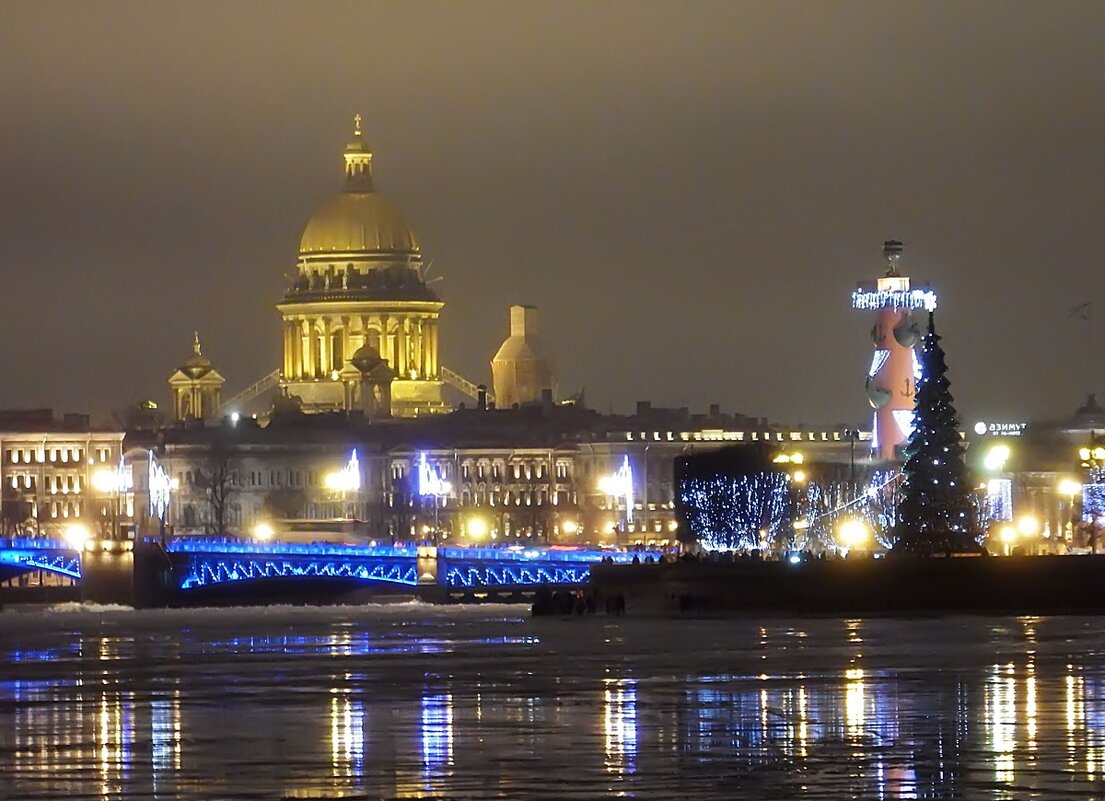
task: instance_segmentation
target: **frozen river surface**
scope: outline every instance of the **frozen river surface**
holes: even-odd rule
[[[0,614],[0,799],[111,798],[205,799],[336,798],[676,799],[1105,798],[1105,624],[1097,618],[788,619],[691,621],[634,618],[532,619],[518,607],[399,607],[190,611],[10,611]]]

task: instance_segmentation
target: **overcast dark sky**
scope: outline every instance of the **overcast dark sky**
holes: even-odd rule
[[[0,350],[0,406],[48,405],[100,414],[143,396],[165,400],[167,375],[186,354],[194,327],[234,392],[277,366],[281,340],[275,304],[294,265],[298,236],[311,211],[340,187],[340,153],[358,109],[375,154],[377,183],[404,212],[443,281],[442,361],[475,380],[486,380],[513,301],[538,304],[566,389],[584,386],[592,406],[627,410],[637,398],[699,408],[709,403],[789,422],[868,421],[862,378],[870,358],[869,317],[848,308],[853,283],[881,272],[881,241],[894,236],[907,242],[905,272],[936,284],[953,388],[964,421],[1062,416],[1105,382],[1105,46],[1105,3],[718,2],[74,3],[5,1],[0,4]],[[1094,301],[1100,323],[1092,359],[1067,307]]]

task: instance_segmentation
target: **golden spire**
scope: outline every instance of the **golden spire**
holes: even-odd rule
[[[354,115],[354,137],[360,137],[362,134],[361,126],[362,118],[361,114],[359,112]]]
[[[201,346],[198,334],[198,331],[194,331],[193,348],[193,356],[201,356]]]

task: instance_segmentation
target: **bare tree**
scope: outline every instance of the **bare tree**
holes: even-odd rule
[[[307,504],[307,496],[303,490],[291,488],[278,488],[270,491],[265,497],[263,503],[264,510],[269,516],[279,519],[296,519],[302,517]]]
[[[32,515],[31,510],[31,505],[17,489],[5,484],[0,495],[0,536],[17,536],[25,531],[25,525]]]
[[[238,455],[236,447],[222,431],[216,433],[204,452],[196,471],[195,482],[196,486],[205,492],[210,522],[205,525],[214,536],[225,536],[227,532],[227,520],[232,501],[238,491],[237,473],[238,469]]]

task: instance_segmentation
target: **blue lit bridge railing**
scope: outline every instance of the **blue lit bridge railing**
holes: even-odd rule
[[[207,538],[183,538],[170,541],[166,548],[173,563],[181,590],[249,580],[306,577],[351,579],[371,583],[416,587],[420,582],[419,571],[436,562],[436,582],[448,588],[467,589],[529,587],[544,585],[578,585],[589,581],[591,564],[607,559],[616,562],[630,562],[637,554],[611,551],[546,548],[420,548],[416,546],[382,546],[262,542]],[[0,539],[0,565],[19,570],[45,570],[77,579],[81,576],[80,552],[64,541],[35,538]]]
[[[79,552],[63,541],[40,538],[11,538],[0,540],[0,564],[23,571],[43,570],[76,579],[81,577]]]

